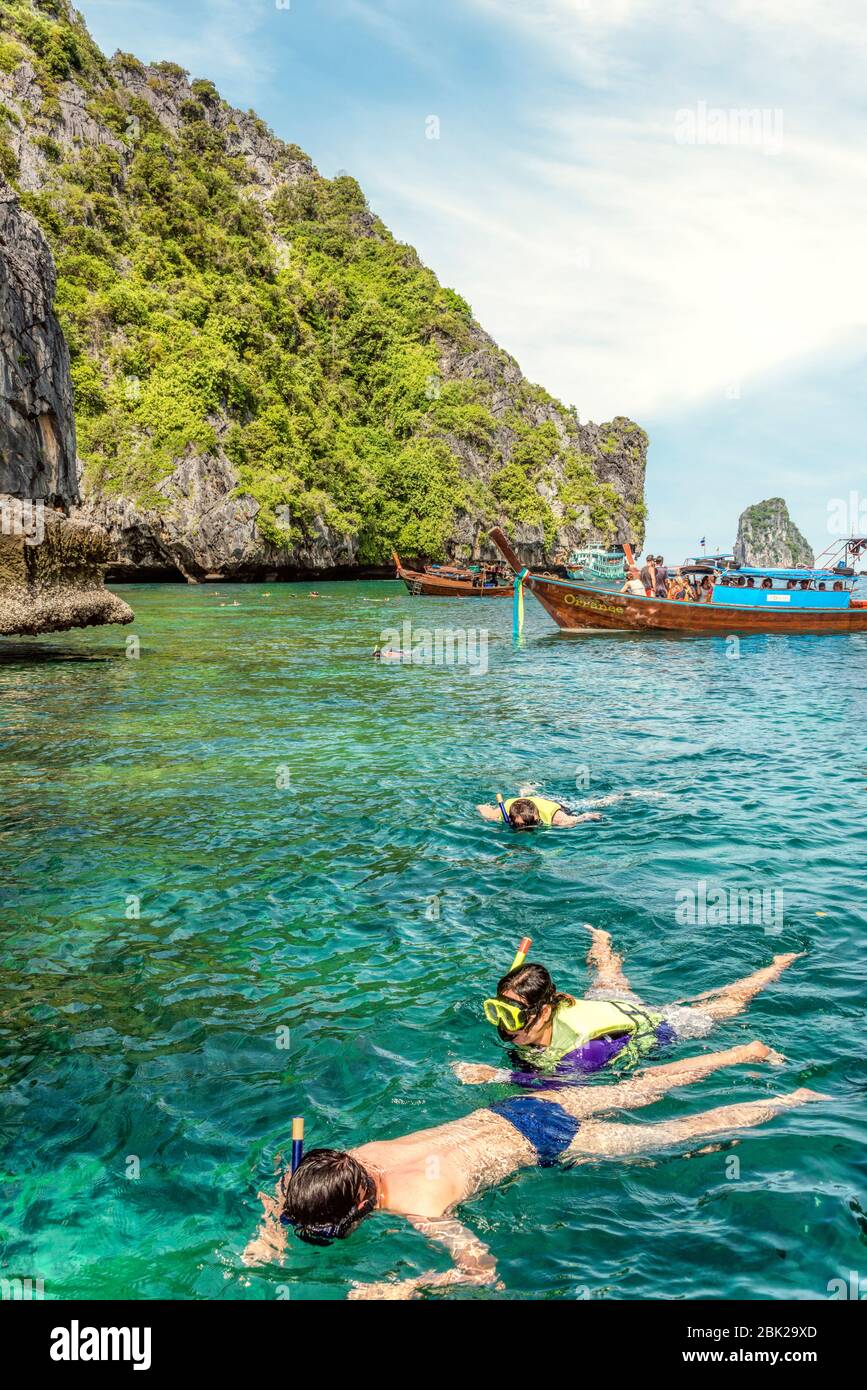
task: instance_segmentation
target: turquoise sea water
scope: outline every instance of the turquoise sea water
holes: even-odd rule
[[[513,646],[509,602],[413,600],[395,583],[299,586],[146,586],[123,590],[136,609],[135,625],[0,646],[2,817],[0,1013],[0,1278],[42,1278],[47,1298],[343,1298],[351,1282],[446,1268],[447,1258],[395,1219],[379,1218],[325,1251],[291,1241],[285,1264],[250,1273],[238,1261],[294,1113],[306,1115],[309,1144],[346,1145],[443,1121],[507,1092],[460,1086],[449,1063],[503,1058],[478,1009],[526,932],[562,988],[585,988],[586,921],[611,930],[635,989],[651,1004],[693,995],[756,969],[783,949],[808,952],[745,1013],[680,1050],[681,1056],[760,1036],[787,1055],[785,1069],[738,1067],[632,1115],[635,1124],[808,1084],[828,1093],[828,1102],[789,1113],[731,1143],[559,1170],[526,1170],[462,1208],[462,1216],[496,1254],[503,1291],[451,1292],[450,1298],[826,1298],[829,1280],[867,1274],[864,817],[867,806],[867,636],[744,638],[736,655],[723,640],[611,636],[563,638],[529,597],[524,645]],[[376,665],[369,656],[383,629],[408,619],[427,627],[490,627],[489,668]],[[518,837],[475,816],[475,804],[528,782],[572,804],[602,802],[603,822]],[[685,921],[677,905],[702,885],[765,892],[764,921]],[[141,641],[139,659],[125,655],[130,633]]]

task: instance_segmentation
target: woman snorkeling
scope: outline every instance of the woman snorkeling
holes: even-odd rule
[[[595,981],[582,999],[558,990],[545,966],[523,962],[524,941],[512,969],[498,982],[496,997],[485,1000],[484,1013],[503,1041],[511,1044],[523,1069],[511,1070],[479,1064],[455,1063],[452,1070],[465,1085],[504,1080],[524,1086],[567,1086],[608,1065],[629,1066],[646,1053],[684,1038],[705,1036],[717,1021],[740,1014],[755,994],[777,978],[799,956],[794,953],[775,956],[771,965],[701,998],[699,1008],[673,1004],[649,1010],[632,990],[623,970],[622,958],[613,950],[608,932],[588,926],[592,939],[586,962],[595,972]]]

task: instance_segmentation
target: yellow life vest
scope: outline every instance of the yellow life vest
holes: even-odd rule
[[[618,1056],[618,1063],[632,1065],[656,1044],[656,1026],[662,1021],[662,1014],[625,1001],[594,999],[578,999],[572,1004],[564,1003],[558,1006],[553,1019],[551,1042],[544,1050],[532,1046],[516,1049],[519,1056],[539,1071],[553,1070],[562,1058],[597,1038],[609,1036],[616,1037],[628,1036],[629,1041]]]
[[[554,1016],[550,1050],[561,1056],[595,1038],[612,1035],[634,1034],[638,1029],[640,1020],[635,1017],[630,1005],[623,1009],[618,1002],[599,999],[579,999],[573,1004],[560,1004]]]
[[[533,796],[522,798],[515,797],[505,800],[504,805],[508,815],[512,805],[518,800],[528,800],[537,808],[543,825],[550,826],[557,811],[563,809],[561,803],[539,796]]]

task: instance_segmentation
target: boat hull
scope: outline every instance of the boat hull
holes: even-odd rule
[[[475,586],[470,582],[439,576],[427,571],[414,571],[403,566],[395,555],[397,577],[405,583],[408,591],[415,596],[490,598],[505,597],[513,595],[513,585]]]
[[[867,608],[773,611],[718,603],[706,604],[634,596],[572,582],[556,581],[528,575],[524,582],[557,624],[566,631],[660,631],[722,636],[735,633],[787,633],[798,634],[851,633],[867,631]]]

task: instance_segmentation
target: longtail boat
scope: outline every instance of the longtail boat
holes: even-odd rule
[[[609,588],[530,572],[524,568],[501,529],[495,528],[489,535],[526,588],[530,590],[561,629],[575,633],[596,630],[621,631],[661,631],[703,635],[743,633],[854,633],[867,631],[867,599],[854,597],[855,571],[844,562],[832,569],[810,570],[788,570],[742,567],[718,571],[707,565],[700,566],[710,577],[710,601],[689,601],[615,592]],[[845,542],[844,550],[856,557],[867,541]]]
[[[456,567],[427,565],[421,570],[408,569],[402,563],[397,553],[392,552],[398,578],[403,580],[412,595],[447,597],[504,597],[513,595],[513,583],[498,583],[495,571],[489,567],[482,567],[477,571]]]

